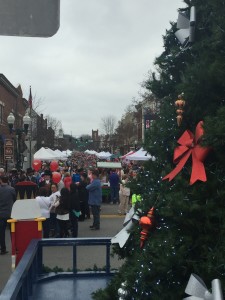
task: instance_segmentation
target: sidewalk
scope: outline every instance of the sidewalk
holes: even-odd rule
[[[89,229],[89,226],[92,225],[92,218],[79,223],[78,237],[112,237],[118,233],[123,227],[124,216],[119,216],[117,212],[118,210],[118,205],[111,205],[104,202],[101,207],[101,229],[98,231],[93,231]],[[50,268],[59,267],[66,271],[69,267],[71,269],[72,256],[71,255],[73,250],[69,247],[64,247],[63,249],[60,247],[56,247],[52,248],[50,247],[45,249],[43,254],[44,260],[44,265]],[[102,253],[104,253],[104,255],[98,255],[101,250],[101,246],[97,247],[78,247],[78,267],[80,270],[84,270],[88,268],[93,268],[94,264],[100,268],[105,266],[105,250],[102,249]],[[0,256],[0,264],[1,268],[0,277],[0,293],[11,274],[11,250],[10,231],[7,227],[6,234],[6,239],[7,249],[9,252],[8,254]],[[118,268],[122,263],[122,261],[119,261],[117,257],[111,258],[111,264],[112,268]]]

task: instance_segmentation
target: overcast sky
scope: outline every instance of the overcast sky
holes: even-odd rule
[[[83,134],[91,134],[91,130],[100,129],[101,119],[111,114],[119,121],[127,106],[132,103],[132,98],[139,98],[140,84],[146,78],[149,71],[153,69],[153,64],[155,57],[161,54],[163,42],[162,37],[170,26],[169,21],[176,22],[178,14],[177,9],[185,6],[182,0],[61,0],[60,28],[56,35],[50,38],[5,37],[0,35],[0,73],[4,74],[13,85],[21,84],[25,99],[29,97],[29,86],[32,85],[32,94],[43,101],[42,110],[44,115],[49,114],[62,122],[64,132],[76,136]]]

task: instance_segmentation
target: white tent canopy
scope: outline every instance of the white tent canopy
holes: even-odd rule
[[[137,160],[142,161],[146,161],[151,159],[154,160],[156,159],[149,154],[142,148],[140,149],[134,153],[130,155],[126,156],[126,159],[130,160],[139,161]]]
[[[98,153],[94,150],[86,150],[85,153],[88,154],[97,155]]]
[[[126,159],[127,157],[128,156],[136,152],[133,151],[130,151],[124,155],[119,158],[122,159]]]
[[[99,159],[108,159],[113,155],[111,153],[107,152],[103,152],[105,151],[98,153],[96,154]]]
[[[45,160],[53,160],[58,159],[58,155],[56,155],[53,151],[49,151],[50,149],[42,147],[42,148],[37,151],[34,155],[34,159]]]
[[[67,159],[66,155],[61,152],[61,151],[57,149],[58,150],[54,150],[54,152],[58,158],[58,159],[63,160],[67,160]]]
[[[64,151],[62,151],[63,155],[65,155],[67,157],[71,156],[72,152],[72,151],[68,149]]]

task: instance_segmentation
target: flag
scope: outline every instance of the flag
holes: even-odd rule
[[[32,109],[32,98],[31,85],[30,87],[30,91],[28,103],[29,104],[29,108]]]

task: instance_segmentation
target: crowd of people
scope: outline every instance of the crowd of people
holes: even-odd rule
[[[5,232],[7,221],[10,217],[13,204],[18,197],[18,193],[17,186],[22,182],[30,182],[34,183],[35,189],[35,200],[39,205],[42,217],[46,219],[43,223],[43,238],[54,237],[78,237],[78,226],[79,222],[91,218],[90,211],[93,216],[93,222],[89,229],[94,230],[100,230],[100,214],[102,199],[102,186],[107,185],[110,190],[110,195],[109,200],[111,204],[118,204],[118,214],[126,214],[129,209],[129,203],[131,195],[130,189],[127,185],[130,179],[135,177],[137,172],[137,166],[133,166],[132,164],[126,165],[121,169],[117,170],[103,169],[96,169],[97,158],[93,155],[89,155],[81,152],[76,152],[67,161],[59,162],[57,172],[61,174],[61,179],[56,183],[53,179],[49,164],[43,162],[40,170],[36,171],[29,167],[26,171],[13,169],[9,172],[5,172],[4,168],[0,168],[0,254],[7,253],[5,242]]]

